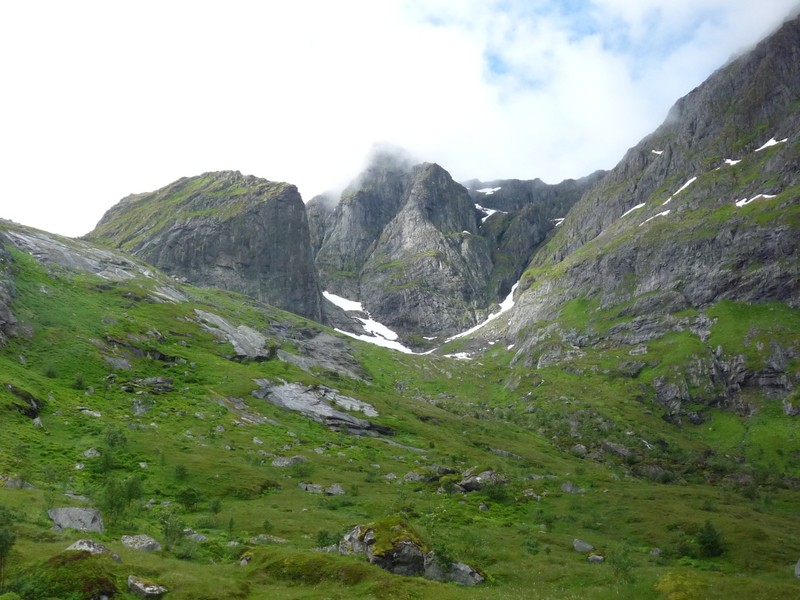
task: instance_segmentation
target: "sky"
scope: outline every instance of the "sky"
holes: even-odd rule
[[[180,178],[217,170],[231,170],[297,185],[304,199],[343,186],[360,171],[375,144],[403,147],[420,161],[439,162],[457,181],[539,177],[550,184],[613,167],[628,149],[662,123],[671,105],[721,66],[762,39],[800,8],[799,0],[291,0],[139,0],[135,2],[30,0],[0,3],[0,170],[0,217],[70,237],[89,233],[106,210],[128,194],[154,191]]]

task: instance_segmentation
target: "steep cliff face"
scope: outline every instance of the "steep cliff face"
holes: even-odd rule
[[[233,290],[318,321],[322,319],[320,294],[311,250],[309,229],[304,204],[295,186],[242,175],[237,172],[218,172],[182,179],[156,192],[127,197],[107,212],[87,238],[128,251],[171,275],[184,278],[196,285]]]
[[[734,343],[712,345],[714,339],[734,339],[724,333],[737,326],[729,306],[750,306],[752,314],[760,314],[757,304],[800,309],[800,102],[800,19],[793,20],[747,54],[730,63],[674,105],[663,125],[627,153],[623,160],[574,206],[550,242],[537,251],[524,277],[506,332],[517,347],[517,359],[533,365],[569,363],[589,349],[620,347],[647,354],[647,345],[680,334],[693,338],[692,350],[669,366],[654,367],[648,377],[659,401],[677,414],[690,402],[731,404],[744,386],[766,381],[782,383],[771,391],[786,394],[793,388],[794,358],[800,350],[795,338],[763,323],[753,323],[751,335]],[[781,372],[774,371],[768,336],[789,359]],[[728,385],[732,368],[736,385]],[[751,318],[745,310],[736,319]]]
[[[560,293],[521,303],[534,307],[533,312],[552,316],[561,302],[584,294],[599,296],[604,307],[655,293],[642,308],[660,306],[666,311],[703,306],[722,298],[750,301],[782,300],[797,303],[797,213],[800,148],[800,103],[800,21],[795,19],[749,53],[712,75],[709,80],[676,103],[664,124],[627,153],[621,162],[572,209],[552,242],[535,257],[527,282],[534,289],[539,273],[558,264]],[[518,309],[520,322],[536,318]],[[532,288],[530,298],[540,295]]]
[[[8,250],[2,245],[0,245],[0,346],[5,345],[7,339],[15,333],[16,319],[11,309],[11,304],[15,294],[15,290],[13,274],[13,258]],[[4,241],[0,234],[0,244]]]
[[[345,189],[338,204],[329,216],[316,257],[321,283],[326,289],[346,297],[358,297],[361,270],[375,247],[384,229],[397,214],[405,201],[410,183],[412,166],[409,159],[391,152],[378,152],[373,157],[365,171]],[[314,201],[314,212],[321,212],[321,201]]]
[[[475,310],[486,306],[490,300],[486,286],[486,279],[492,268],[491,255],[486,240],[478,236],[478,215],[465,189],[454,181],[446,171],[436,164],[423,164],[414,168],[410,187],[402,208],[384,229],[361,272],[361,294],[366,307],[380,320],[402,331],[433,335],[456,332],[475,323]]]

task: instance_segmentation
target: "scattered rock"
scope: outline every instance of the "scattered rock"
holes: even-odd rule
[[[4,487],[12,489],[36,489],[33,485],[19,478],[10,477],[8,478],[2,478]]]
[[[492,470],[488,470],[472,475],[472,469],[463,473],[463,479],[456,485],[466,492],[477,491],[490,484],[494,485],[507,483],[507,480]]]
[[[437,558],[434,552],[430,552],[425,556],[424,565],[424,576],[429,579],[440,581],[451,582],[463,585],[475,585],[484,581],[485,577],[467,564],[460,562],[454,562],[446,569]]]
[[[146,600],[160,600],[169,590],[165,587],[161,585],[134,575],[129,575],[127,582],[128,590],[135,595]]]
[[[594,546],[589,543],[579,539],[575,538],[573,541],[573,549],[578,552],[582,553],[586,553],[590,552],[594,550]]]
[[[70,507],[68,508],[54,508],[48,510],[48,515],[54,523],[53,530],[70,529],[84,531],[95,531],[100,533],[104,533],[104,526],[102,518],[99,512],[95,509]]]
[[[249,539],[249,543],[253,545],[267,544],[278,543],[287,543],[288,540],[280,537],[266,534],[260,534]]]
[[[121,539],[122,544],[137,550],[144,551],[160,551],[162,548],[159,542],[155,539],[145,534],[139,534],[137,535],[123,535]]]
[[[92,410],[86,407],[80,407],[80,406],[75,409],[83,414],[97,418],[101,417],[102,416],[100,412]]]
[[[541,502],[543,498],[543,497],[535,492],[535,490],[531,489],[527,489],[522,491],[522,493],[525,498],[530,498],[536,500],[537,502]]]
[[[344,495],[345,492],[341,485],[336,483],[325,489],[325,495]]]
[[[300,488],[309,493],[318,494],[323,494],[323,488],[321,485],[304,482],[301,482],[298,484]]]
[[[576,456],[581,457],[585,456],[588,451],[585,445],[581,444],[575,444],[571,449],[571,453]]]
[[[595,554],[591,554],[587,557],[587,561],[592,564],[599,564],[603,562],[604,562],[604,557],[601,555]]]
[[[488,448],[491,452],[499,456],[506,458],[512,458],[522,460],[523,457],[517,454],[505,450],[494,448]]]
[[[33,425],[38,428],[43,428],[44,426],[40,416],[38,416],[33,419]]]
[[[656,547],[651,549],[650,548],[649,555],[652,557],[656,558],[660,557],[662,552],[661,549]]]
[[[337,483],[333,484],[326,488],[321,485],[304,482],[298,484],[301,489],[310,493],[317,494],[323,494],[331,496],[336,495],[344,495],[345,492],[341,485]]]
[[[68,547],[65,551],[84,551],[94,555],[99,554],[109,554],[113,560],[117,562],[121,562],[121,558],[115,553],[102,544],[90,539],[80,539]]]
[[[572,494],[585,493],[586,489],[580,488],[572,482],[566,481],[568,482],[563,483],[560,490],[564,493]]]
[[[272,467],[289,467],[298,464],[306,462],[307,460],[305,457],[297,455],[290,457],[276,457],[272,462]]]

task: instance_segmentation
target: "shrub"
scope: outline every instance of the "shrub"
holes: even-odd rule
[[[191,512],[195,510],[197,506],[203,498],[202,493],[194,487],[185,487],[176,494],[176,500],[182,505],[183,505],[186,511]]]
[[[713,557],[720,556],[724,551],[724,540],[722,535],[708,519],[697,532],[696,541],[699,548],[700,556],[705,557]]]

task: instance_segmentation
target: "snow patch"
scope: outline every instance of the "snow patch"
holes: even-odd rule
[[[481,223],[485,222],[489,217],[496,213],[507,214],[503,211],[487,208],[480,205],[476,203],[475,206],[477,210],[484,213],[485,216],[481,219]]]
[[[476,190],[477,192],[482,193],[486,195],[491,195],[495,192],[501,189],[501,187],[496,187],[492,188],[483,188]]]
[[[553,219],[554,223],[555,223],[555,227],[559,227],[564,222],[565,218],[557,218]]]
[[[663,154],[663,150],[657,150],[653,149],[652,151],[651,149],[651,153],[658,155],[662,155]]]
[[[731,159],[726,159],[725,158],[724,163],[728,165],[733,166],[741,162],[741,159],[737,160]]]
[[[338,307],[346,311],[356,311],[363,312],[363,305],[359,302],[349,300],[331,293],[327,291],[323,291],[323,296],[328,300]]]
[[[698,178],[696,176],[691,178],[685,183],[665,201],[662,205],[666,205],[678,194],[684,190]]]
[[[356,334],[336,328],[335,331],[356,339],[370,343],[375,345],[409,354],[414,354],[414,352],[410,349],[398,342],[375,336],[371,336],[360,334]]]
[[[645,206],[646,203],[641,203],[631,208],[622,214],[620,218],[624,217],[632,212]]]
[[[465,352],[458,352],[460,353],[449,354],[443,355],[450,358],[452,358],[462,360],[470,360],[471,357],[469,353]]]
[[[340,308],[348,312],[360,312],[366,314],[366,318],[356,316],[355,318],[362,323],[363,328],[369,334],[357,334],[339,329],[335,330],[349,336],[372,344],[406,353],[412,353],[414,352],[397,341],[398,334],[384,325],[371,318],[368,312],[363,310],[363,306],[361,302],[354,301],[338,296],[327,291],[323,291],[323,296]]]
[[[748,200],[749,199],[743,199],[736,202],[735,205],[740,208],[747,205],[752,202],[760,198],[769,199],[775,198],[777,196],[773,195],[763,194],[758,194],[752,198]]]
[[[488,323],[509,310],[514,306],[514,301],[513,296],[520,282],[515,283],[507,297],[500,303],[500,309],[498,312],[490,314],[483,322],[465,331],[455,335],[447,339],[446,344],[454,340],[471,334],[480,329]]]
[[[758,152],[767,148],[778,144],[785,143],[788,141],[788,138],[784,138],[783,140],[778,140],[776,141],[774,137],[773,137],[762,146],[754,151]]]
[[[667,210],[652,216],[641,223],[640,222],[640,226],[641,226],[654,219],[658,217],[665,216],[666,216],[671,212],[669,209]]]

